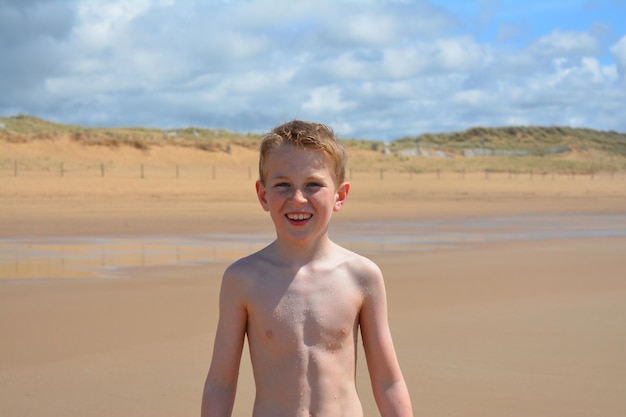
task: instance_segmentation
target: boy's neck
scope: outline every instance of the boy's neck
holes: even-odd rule
[[[278,238],[274,242],[277,256],[286,263],[296,266],[300,266],[308,264],[316,260],[324,257],[328,254],[333,243],[326,233],[321,238],[311,241],[295,242]]]

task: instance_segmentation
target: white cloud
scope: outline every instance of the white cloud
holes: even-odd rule
[[[452,72],[465,72],[474,70],[480,68],[483,64],[487,64],[492,60],[491,55],[488,49],[476,43],[472,38],[466,36],[457,38],[437,40],[435,44],[434,59],[443,68]]]
[[[458,105],[466,105],[472,107],[484,106],[487,103],[491,102],[493,96],[486,91],[482,90],[474,89],[466,90],[455,93],[452,99],[452,102]]]
[[[223,33],[219,35],[219,47],[216,52],[220,53],[222,58],[226,58],[238,60],[259,56],[269,51],[270,42],[262,35],[251,35],[233,32],[229,33]]]
[[[359,59],[352,53],[341,53],[337,58],[331,57],[329,61],[322,63],[321,68],[330,75],[339,79],[350,80],[368,79],[372,77],[372,73],[376,72],[377,66],[375,62],[370,62]]]
[[[185,126],[199,125],[245,131],[263,131],[278,123],[298,116],[331,124],[341,134],[384,139],[478,125],[498,125],[517,121],[538,124],[588,123],[590,127],[626,130],[621,108],[626,100],[622,82],[626,79],[626,35],[606,17],[604,22],[589,21],[589,31],[570,31],[565,21],[541,22],[543,32],[537,35],[524,19],[540,17],[530,6],[521,8],[526,17],[517,19],[518,8],[511,12],[508,2],[490,2],[488,13],[470,1],[463,7],[454,2],[445,2],[446,8],[426,1],[270,0],[223,1],[177,0],[51,0],[41,1],[3,0],[0,4],[0,49],[4,53],[0,73],[0,114],[29,113],[71,123],[108,123],[115,125]],[[587,19],[581,10],[579,19]]]
[[[588,55],[595,54],[599,51],[599,46],[598,42],[591,34],[587,33],[571,31],[563,31],[558,29],[545,36],[541,37],[532,44],[530,48],[531,52],[537,55],[544,56],[559,57],[577,55]]]
[[[616,67],[612,66],[603,67],[596,58],[588,57],[584,57],[581,61],[581,73],[590,75],[590,80],[593,84],[606,83],[611,83],[617,80],[618,77]]]
[[[341,98],[341,90],[337,87],[330,86],[328,87],[323,87],[314,88],[309,94],[309,100],[302,104],[302,108],[314,114],[325,114],[335,112],[340,112],[351,108],[355,106],[355,102],[346,101]]]
[[[407,46],[400,48],[389,48],[383,51],[383,61],[382,65],[385,72],[389,77],[394,79],[411,78],[423,72],[429,65],[429,58],[427,53],[422,53],[416,46]]]
[[[384,56],[383,68],[390,78],[409,78],[421,75],[435,73],[450,73],[471,72],[492,61],[490,50],[478,44],[468,36],[458,37],[437,39],[429,42],[420,42],[400,48],[389,47],[383,52]]]
[[[77,3],[77,11],[80,24],[75,27],[75,35],[86,47],[95,48],[102,48],[107,47],[124,40],[123,36],[128,26],[133,19],[147,11],[151,5],[149,0],[122,0],[114,2],[103,0],[91,0],[87,1],[82,1]]]
[[[626,82],[626,34],[614,45],[610,47],[610,51],[614,58],[618,69],[621,75],[622,79]]]
[[[396,29],[398,25],[391,16],[368,14],[361,14],[355,16],[348,20],[343,22],[341,30],[349,40],[358,44],[369,46],[384,46],[396,41]]]

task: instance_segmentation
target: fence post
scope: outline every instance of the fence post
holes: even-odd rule
[[[380,180],[383,180],[384,178],[384,172],[382,168],[380,171]]]
[[[141,175],[141,179],[145,178],[144,177],[144,166],[142,163],[140,169]]]
[[[104,177],[105,173],[104,163],[101,163],[101,177]]]
[[[176,177],[178,180],[179,176],[179,165],[176,165]]]
[[[14,176],[18,176],[18,165],[17,161],[14,161]]]
[[[63,177],[64,175],[64,166],[63,162],[61,162],[60,167],[60,176]]]

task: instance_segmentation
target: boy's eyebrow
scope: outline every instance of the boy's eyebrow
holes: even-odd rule
[[[287,176],[281,174],[277,174],[279,175],[272,176],[267,179],[270,181],[285,180],[289,180],[291,179]],[[306,178],[307,181],[312,180],[321,181],[325,180],[323,176],[316,175],[312,175],[307,177]]]
[[[283,180],[288,179],[288,177],[283,175],[279,175],[281,174],[277,175],[271,176],[267,179],[270,180]]]

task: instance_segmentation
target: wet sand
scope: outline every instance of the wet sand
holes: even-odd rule
[[[382,267],[387,282],[391,325],[401,364],[410,388],[416,416],[626,416],[626,366],[622,356],[626,348],[626,235],[626,185],[622,178],[508,178],[505,174],[484,179],[483,175],[412,176],[386,174],[383,181],[375,173],[355,175],[348,205],[335,217],[332,227],[338,241],[374,259]],[[0,178],[0,251],[5,269],[0,269],[0,416],[61,416],[198,415],[203,381],[208,368],[217,315],[217,294],[221,273],[229,261],[271,238],[271,223],[254,198],[253,185],[242,170],[214,179],[52,177],[44,173]],[[245,351],[234,416],[249,416],[254,395],[249,362]],[[367,415],[377,415],[361,351],[357,383]]]

